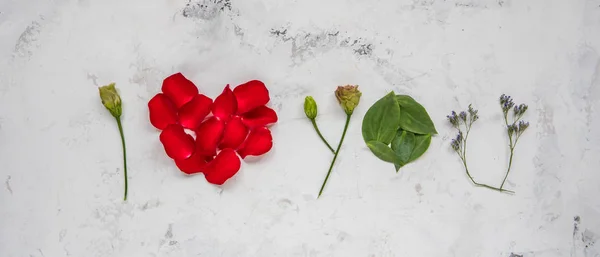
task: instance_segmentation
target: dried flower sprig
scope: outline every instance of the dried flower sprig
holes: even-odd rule
[[[451,144],[452,149],[458,154],[463,164],[466,173],[469,178],[473,184],[477,186],[482,187],[501,192],[513,192],[509,190],[505,190],[501,188],[494,187],[483,183],[476,182],[470,173],[468,168],[466,156],[467,150],[467,142],[469,134],[473,124],[479,119],[478,110],[476,110],[469,104],[468,111],[468,116],[467,112],[463,111],[458,114],[454,111],[446,117],[452,125],[452,126],[458,130],[456,138],[452,139]]]
[[[468,169],[466,158],[467,139],[473,123],[479,119],[478,112],[469,105],[467,112],[461,112],[457,115],[455,111],[448,115],[447,119],[458,132],[456,138],[451,140],[451,147],[459,156],[462,162],[466,172],[473,184],[483,187],[501,192],[513,193],[515,192],[503,188],[512,166],[512,162],[514,154],[514,150],[519,139],[524,132],[529,126],[528,122],[521,120],[528,108],[525,104],[516,105],[511,97],[504,94],[499,99],[504,119],[509,140],[510,155],[508,167],[505,175],[500,187],[494,187],[489,185],[476,182],[471,175]],[[513,121],[509,124],[509,119]],[[509,116],[512,111],[512,117]]]
[[[526,104],[515,105],[511,97],[504,94],[503,93],[499,99],[501,107],[503,111],[507,132],[509,139],[510,154],[508,167],[504,178],[501,184],[500,189],[502,189],[510,172],[512,166],[512,162],[514,154],[514,150],[519,139],[523,133],[529,126],[529,122],[521,120],[528,108]],[[512,122],[513,123],[509,124],[509,119],[511,107],[513,109]]]

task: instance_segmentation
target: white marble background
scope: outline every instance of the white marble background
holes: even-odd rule
[[[600,0],[191,0],[0,0],[0,257],[79,257],[304,256],[517,257],[600,257]],[[206,94],[214,98],[227,83],[236,84],[257,78],[267,82],[280,121],[272,129],[276,146],[258,162],[244,163],[240,172],[222,188],[208,184],[201,175],[186,178],[165,155],[155,129],[149,124],[146,103],[159,89],[163,78],[180,70]],[[397,174],[391,165],[374,158],[361,139],[360,124],[368,107],[389,91],[411,95],[427,107],[439,131],[426,155]],[[461,110],[473,103],[481,115],[470,140],[470,162],[475,177],[482,182],[498,184],[504,174],[508,152],[497,99],[503,92],[531,106],[526,118],[532,124],[519,143],[508,187],[518,192],[511,196],[471,186],[449,143],[455,132],[446,124],[445,117],[451,110]],[[351,123],[349,134],[322,199],[315,199],[331,158],[302,113],[303,97],[312,94],[320,105],[319,121],[326,137],[336,143],[343,126],[344,115],[332,95],[336,85],[358,84],[364,95]],[[124,123],[129,155],[130,201],[121,202],[123,181],[120,142],[115,122],[100,103],[96,87],[116,81],[124,102]]]

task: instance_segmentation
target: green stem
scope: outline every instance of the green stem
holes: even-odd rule
[[[516,141],[517,141],[519,136],[515,135],[515,141],[513,144],[513,139],[512,135],[508,130],[508,126],[509,126],[507,117],[507,113],[505,113],[504,118],[509,139],[509,143],[510,153],[509,162],[506,174],[501,184],[500,189],[502,189],[506,181],[511,169],[514,152],[514,149],[516,145]],[[516,121],[512,123],[514,124]],[[515,133],[517,132],[512,132]]]
[[[462,152],[463,159],[466,158],[467,142],[468,137],[470,132],[470,127],[468,127],[466,131],[465,136],[463,140],[463,154]],[[466,169],[466,166],[465,167]]]
[[[311,119],[312,124],[314,128],[318,135],[321,139],[326,145],[330,150],[331,152],[335,154],[335,151],[326,140],[322,135],[319,129],[315,120],[316,119]]]
[[[318,197],[320,197],[322,193],[327,182],[333,167],[336,160],[341,147],[345,137],[347,131],[351,116],[351,114],[348,114],[342,135],[336,151],[335,152],[334,157],[332,161],[325,179],[319,192]]]
[[[128,200],[127,199],[128,191],[128,184],[127,167],[126,148],[124,135],[122,126],[121,121],[119,117],[116,117],[116,119],[121,138],[122,145],[123,151],[124,172],[125,185],[124,186],[124,201]]]
[[[509,146],[512,150],[513,146],[514,148],[512,136],[508,129],[509,124],[508,123],[507,113],[505,113],[504,118],[506,126],[507,134],[509,138]]]
[[[465,158],[461,158],[464,166],[465,168],[466,173],[474,185],[477,186],[486,188],[497,191],[501,192],[514,193],[513,191],[509,190],[505,190],[501,188],[497,188],[486,184],[476,182],[470,174],[470,173],[467,166],[466,160]]]
[[[463,142],[463,150],[462,157],[459,152],[459,156],[460,156],[467,175],[475,186],[483,187],[486,188],[497,191],[502,192],[514,193],[513,191],[507,190],[502,189],[502,185],[500,188],[493,187],[486,184],[476,182],[471,175],[468,169],[467,163],[466,160],[466,153],[467,141],[470,130],[470,127],[468,127]],[[512,159],[512,154],[511,157]]]
[[[508,168],[502,183],[500,187],[501,190],[506,181],[511,169],[512,163],[514,152],[514,148],[511,148],[510,156],[509,161]]]

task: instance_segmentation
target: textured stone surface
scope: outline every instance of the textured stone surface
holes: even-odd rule
[[[600,0],[390,0],[368,1],[346,0],[191,0],[117,1],[71,0],[41,1],[2,0],[0,10],[0,257],[42,257],[83,256],[87,257],[286,256],[407,256],[600,257],[600,78]],[[164,153],[156,131],[149,123],[146,102],[159,91],[162,79],[179,70],[196,83],[204,94],[215,98],[226,84],[236,85],[252,79],[264,80],[271,92],[271,105],[278,113],[281,121],[272,128],[275,146],[261,161],[244,163],[240,172],[221,188],[208,184],[202,176],[185,177]],[[427,108],[439,131],[425,156],[395,173],[392,165],[374,158],[361,139],[360,123],[368,107],[389,91],[411,95]],[[465,109],[471,102],[482,116],[470,135],[469,158],[473,175],[481,182],[499,184],[509,157],[497,99],[503,92],[530,106],[526,117],[532,125],[520,141],[507,187],[517,192],[511,196],[471,186],[449,144],[455,133],[444,118],[451,110]],[[319,122],[325,137],[337,143],[345,118],[333,95],[336,85],[359,84],[363,94],[338,161],[322,198],[315,200],[331,158],[302,112],[303,97],[312,94],[319,104]],[[130,191],[128,203],[121,202],[123,178],[120,142],[114,120],[100,103],[96,87],[116,81],[125,105],[123,120],[128,143]]]

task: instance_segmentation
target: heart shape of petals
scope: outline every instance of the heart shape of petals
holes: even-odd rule
[[[214,100],[200,93],[197,87],[181,73],[176,73],[164,79],[161,92],[154,96],[148,103],[150,123],[161,131],[160,140],[168,156],[173,159],[177,167],[184,173],[190,175],[204,172],[207,181],[212,184],[221,185],[236,174],[241,166],[241,160],[248,156],[259,156],[268,152],[273,145],[271,132],[268,127],[277,122],[278,118],[274,110],[266,106],[270,99],[269,92],[264,83],[258,80],[251,80],[232,89],[227,84],[219,96]]]

